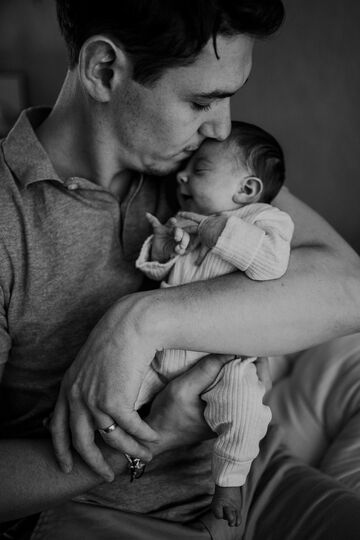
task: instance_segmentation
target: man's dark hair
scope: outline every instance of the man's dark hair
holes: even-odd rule
[[[133,77],[138,83],[149,84],[154,83],[166,69],[178,66],[185,66],[193,63],[203,47],[212,38],[216,55],[216,35],[230,36],[240,34],[261,38],[267,37],[276,31],[281,24],[284,16],[284,8],[281,0],[56,0],[58,18],[61,31],[67,44],[70,68],[74,68],[77,64],[80,50],[86,39],[99,33],[118,41],[133,60]]]
[[[233,121],[231,134],[227,140],[230,144],[235,144],[236,148],[240,150],[239,160],[249,169],[252,174],[262,180],[263,186],[263,192],[261,195],[261,202],[269,203],[273,200],[280,190],[285,180],[285,163],[283,151],[277,140],[267,132],[258,126],[244,122],[238,121]]]

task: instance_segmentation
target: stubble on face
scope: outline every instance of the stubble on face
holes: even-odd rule
[[[231,95],[246,81],[251,65],[252,40],[243,36],[232,38],[219,37],[220,60],[215,57],[212,43],[207,45],[194,64],[181,68],[172,68],[166,71],[155,85],[148,87],[141,85],[129,77],[122,89],[113,111],[113,135],[118,143],[124,164],[127,168],[158,176],[165,176],[176,172],[191,155],[193,150],[201,144],[207,137],[216,138],[216,126],[225,115],[226,110],[221,108],[222,99],[212,98],[206,99],[198,97],[209,94],[223,95]],[[207,101],[212,104],[204,111],[200,111],[193,107],[194,100],[207,105]]]

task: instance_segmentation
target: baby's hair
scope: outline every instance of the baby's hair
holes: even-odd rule
[[[276,196],[280,190],[285,180],[285,164],[283,151],[280,145],[274,137],[258,126],[248,123],[240,121],[233,121],[231,134],[228,139],[229,144],[235,144],[241,152],[239,157],[244,164],[249,169],[250,173],[262,180],[263,186],[263,191],[261,197],[261,202],[270,203]]]

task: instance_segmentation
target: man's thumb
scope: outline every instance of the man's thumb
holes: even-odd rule
[[[188,385],[190,392],[200,395],[215,379],[223,366],[230,361],[235,359],[237,355],[210,354],[200,359],[190,370],[189,370],[184,374],[184,378],[188,378]]]

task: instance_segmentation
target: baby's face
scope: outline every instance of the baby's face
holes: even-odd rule
[[[178,199],[182,210],[194,212],[206,215],[235,209],[240,207],[233,200],[234,195],[239,187],[243,178],[249,176],[249,171],[236,160],[233,152],[227,143],[217,141],[206,140],[177,175],[178,189]]]

